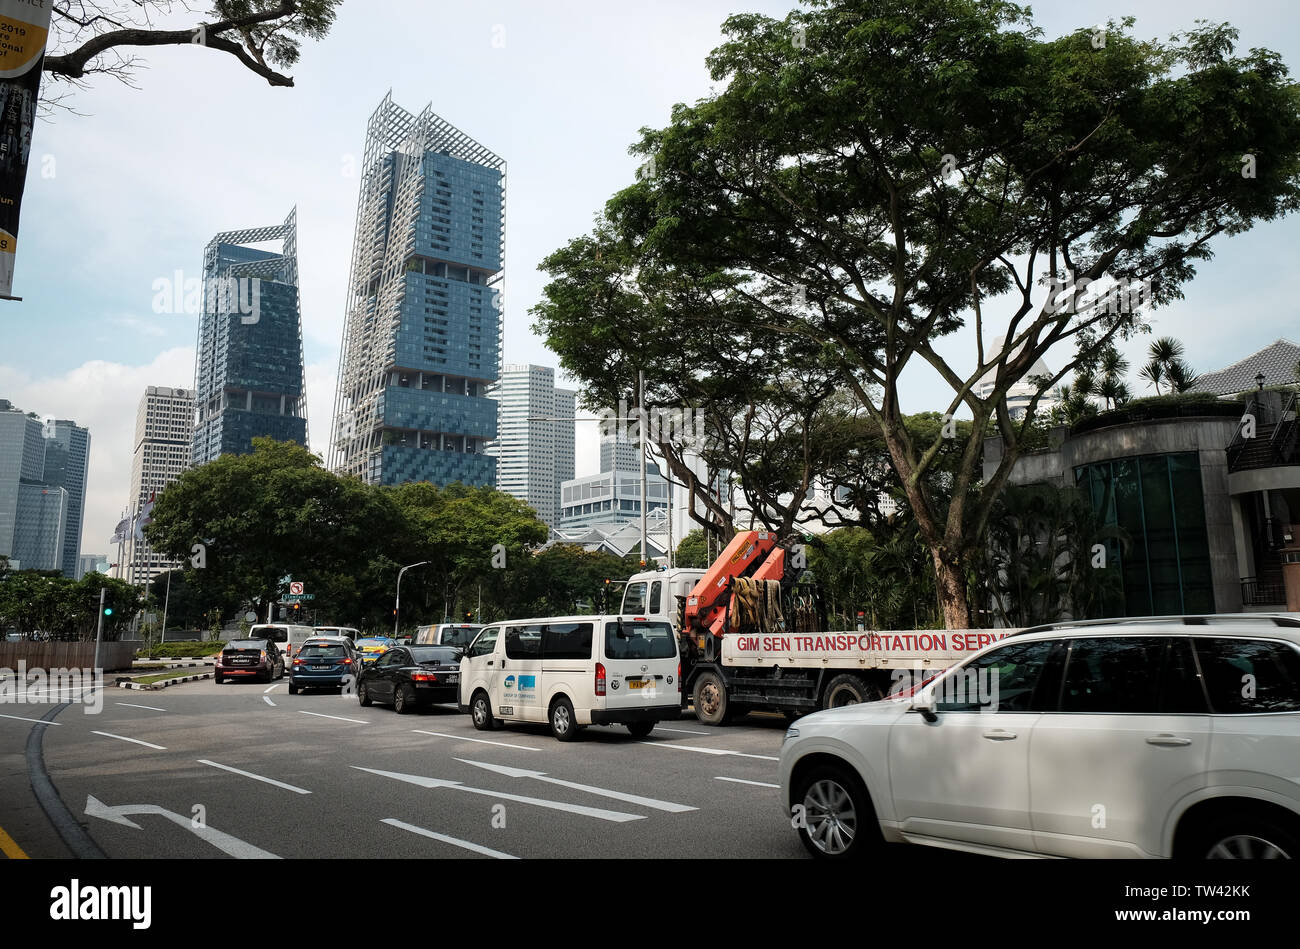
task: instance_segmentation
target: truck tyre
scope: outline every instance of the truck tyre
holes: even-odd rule
[[[640,739],[648,736],[653,730],[655,726],[655,722],[632,722],[627,726],[632,737]]]
[[[855,675],[849,674],[836,675],[827,685],[822,696],[822,709],[828,709],[874,701],[880,698],[878,690]]]
[[[844,765],[833,764],[811,768],[796,784],[792,797],[794,823],[804,847],[816,858],[843,860],[863,856],[883,843],[873,806],[862,782],[852,770]]]
[[[709,670],[704,672],[697,678],[693,692],[693,699],[697,719],[704,725],[719,725],[728,720],[729,704],[725,685],[721,677],[717,672]]]

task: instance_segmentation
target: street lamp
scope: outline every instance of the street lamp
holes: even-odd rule
[[[1261,393],[1262,391],[1265,380],[1265,376],[1261,371],[1255,376],[1255,380],[1258,388]]]
[[[400,612],[400,587],[402,576],[407,570],[430,563],[429,561],[425,561],[402,567],[399,571],[394,614],[395,618],[394,623],[394,639],[397,635]]]

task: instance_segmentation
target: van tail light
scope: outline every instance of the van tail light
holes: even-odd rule
[[[606,670],[602,663],[597,662],[595,669],[595,696],[606,696],[607,676]]]

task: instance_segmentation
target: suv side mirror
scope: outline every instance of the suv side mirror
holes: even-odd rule
[[[920,713],[926,722],[932,723],[938,721],[938,716],[935,711],[936,703],[935,695],[932,689],[927,688],[919,691],[914,697],[908,710]]]

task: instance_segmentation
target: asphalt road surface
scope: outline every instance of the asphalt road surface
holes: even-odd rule
[[[558,743],[544,725],[513,725],[482,733],[451,705],[398,716],[389,706],[360,707],[355,696],[327,693],[287,694],[287,680],[266,684],[204,680],[154,692],[104,688],[101,703],[43,704],[0,704],[0,848],[36,858],[104,855],[115,858],[332,857],[455,858],[785,858],[806,856],[779,804],[775,767],[786,724],[780,716],[757,713],[722,729],[702,726],[692,716],[659,725],[646,740],[633,739],[624,727],[589,727],[572,743]]]

